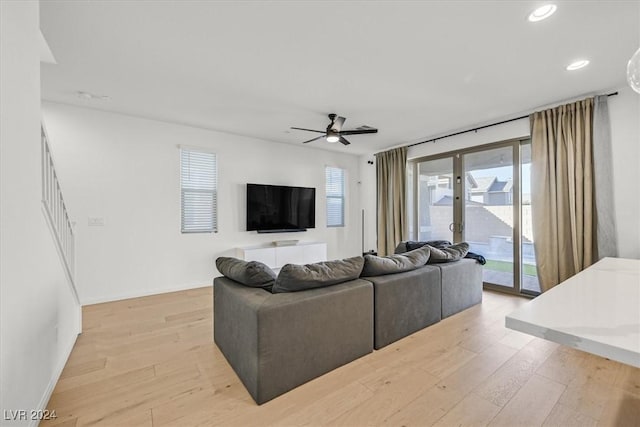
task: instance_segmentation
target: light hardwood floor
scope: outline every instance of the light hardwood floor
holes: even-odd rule
[[[521,298],[485,291],[483,303],[460,313],[325,375],[261,406],[254,403],[212,340],[212,291],[210,287],[84,307],[84,332],[79,338],[48,405],[59,417],[54,421],[41,422],[42,426],[257,426],[263,425],[424,426],[494,425],[509,426],[640,426],[640,370],[513,331],[504,328],[504,315],[527,301]]]

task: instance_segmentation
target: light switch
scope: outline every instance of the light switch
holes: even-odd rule
[[[88,226],[104,226],[104,218],[100,217],[89,217],[88,220]]]

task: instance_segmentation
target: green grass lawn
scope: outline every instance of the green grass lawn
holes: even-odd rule
[[[509,262],[502,261],[488,260],[488,258],[484,267],[490,270],[504,272],[513,272],[513,264]],[[527,264],[523,264],[523,274],[531,276],[537,276],[537,271],[534,265]]]

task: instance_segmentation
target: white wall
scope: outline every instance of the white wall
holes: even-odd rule
[[[233,248],[287,239],[328,242],[328,259],[359,255],[361,248],[360,201],[358,180],[359,165],[357,156],[307,147],[276,143],[158,121],[47,102],[43,106],[45,120],[71,215],[76,220],[78,289],[83,304],[208,285],[217,274],[213,261],[219,256],[236,255]],[[179,152],[177,144],[213,149],[218,155],[219,207],[218,234],[180,234]],[[316,188],[316,228],[302,233],[259,234],[245,231],[246,183],[307,186]],[[324,170],[325,164],[347,169],[347,215],[345,228],[326,228]],[[87,226],[88,217],[104,217],[105,227]]]
[[[620,94],[608,98],[610,113],[614,171],[615,201],[618,247],[619,257],[640,259],[640,110],[640,97],[626,85],[617,89]],[[435,142],[417,145],[408,149],[408,159],[433,155],[510,139],[529,136],[529,118],[520,120],[440,140]],[[375,170],[371,178],[362,180],[367,183],[367,188],[363,188],[363,194],[375,194]],[[375,199],[364,201],[363,207],[368,210],[375,209]],[[367,224],[367,235],[375,235],[375,221]]]
[[[618,89],[619,95],[608,98],[610,113],[612,146],[614,189],[614,201],[615,205],[618,247],[618,256],[622,257],[640,259],[640,94],[635,93],[629,86]]]
[[[28,425],[36,422],[5,420],[5,411],[36,410],[44,407],[66,361],[79,331],[80,309],[72,294],[41,207],[40,143],[40,98],[39,21],[38,2],[12,2],[0,1],[0,236],[0,413],[1,425]]]

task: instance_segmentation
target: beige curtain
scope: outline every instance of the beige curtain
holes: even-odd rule
[[[376,154],[377,191],[378,255],[382,256],[393,253],[396,246],[400,241],[404,240],[407,233],[406,202],[406,169],[407,147],[399,148]]]
[[[591,98],[555,108],[535,113],[530,116],[532,143],[532,162],[531,177],[533,233],[539,280],[543,293],[592,264],[597,258],[596,248],[594,182],[593,171],[592,138],[593,97]]]

